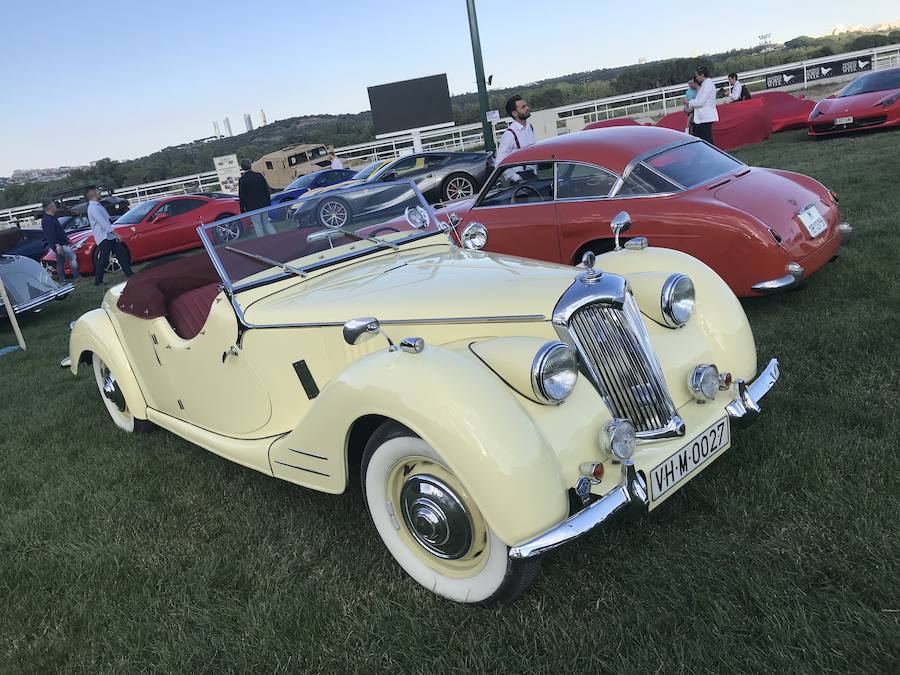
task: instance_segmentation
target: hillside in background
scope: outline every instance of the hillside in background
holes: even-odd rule
[[[367,111],[355,114],[302,116],[276,121],[253,131],[208,142],[199,142],[170,147],[137,159],[122,161],[102,159],[89,168],[73,171],[68,178],[53,182],[12,184],[0,192],[0,209],[41,201],[42,196],[58,190],[87,183],[100,183],[111,188],[139,184],[213,170],[213,157],[232,153],[254,159],[266,153],[294,143],[316,142],[339,146],[365,142],[374,138],[371,114]],[[849,51],[900,42],[900,30],[887,33],[846,33],[818,38],[800,36],[763,53],[760,47],[736,50],[693,58],[677,58],[621,67],[598,69],[490,91],[490,108],[502,110],[505,100],[515,92],[524,96],[534,111],[614,95],[661,87],[687,81],[699,63],[706,64],[714,76]],[[451,100],[455,123],[464,124],[479,121],[477,92],[454,95]]]

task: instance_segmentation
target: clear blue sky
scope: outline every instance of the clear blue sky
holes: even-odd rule
[[[3,0],[0,63],[3,71],[0,122],[0,175],[8,175],[15,169],[81,164],[106,156],[121,160],[136,157],[167,146],[212,134],[212,122],[229,115],[234,132],[243,130],[243,113],[265,109],[269,121],[302,114],[353,112],[368,109],[366,86],[446,71],[452,94],[475,90],[465,0],[335,0],[328,2],[301,0],[220,1],[193,0],[144,2],[99,0]],[[692,56],[756,44],[758,34],[769,32],[776,43],[802,34],[819,35],[839,24],[869,24],[900,19],[897,0],[802,3],[767,0],[745,3],[672,2],[665,0],[614,3],[595,0],[477,0],[486,71],[498,86],[509,86],[578,71],[677,56]],[[728,7],[753,7],[750,13]]]

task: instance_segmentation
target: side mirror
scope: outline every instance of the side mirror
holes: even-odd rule
[[[611,230],[615,237],[615,246],[614,250],[620,250],[621,248],[619,241],[620,234],[630,229],[631,225],[631,218],[628,212],[622,211],[617,214],[611,221]]]
[[[449,214],[448,219],[449,223],[454,227],[460,223],[463,219],[458,213],[452,212],[454,213]]]
[[[349,345],[353,346],[361,344],[371,337],[377,334],[381,334],[388,340],[391,350],[395,349],[393,343],[381,329],[379,320],[374,317],[363,317],[349,320],[343,325],[343,338]]]
[[[832,99],[836,98],[836,95],[834,94],[832,94],[826,97],[828,99]]]

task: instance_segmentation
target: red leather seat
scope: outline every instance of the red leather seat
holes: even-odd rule
[[[182,293],[169,303],[166,313],[166,317],[177,335],[184,339],[192,339],[201,331],[210,312],[212,304],[219,291],[219,283],[213,282],[195,289]]]

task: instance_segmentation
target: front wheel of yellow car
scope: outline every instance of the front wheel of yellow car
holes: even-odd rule
[[[150,431],[153,425],[150,421],[135,418],[128,406],[123,393],[114,374],[98,354],[94,353],[92,357],[93,368],[97,385],[103,402],[114,423],[120,428],[129,433],[140,433]]]
[[[410,576],[427,589],[454,601],[489,605],[513,601],[528,589],[540,567],[538,561],[513,561],[508,558],[508,548],[490,529],[470,494],[437,452],[423,440],[401,425],[388,423],[380,428],[367,444],[361,468],[364,498],[375,527],[391,554]]]

